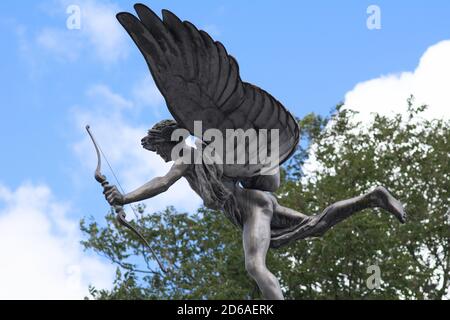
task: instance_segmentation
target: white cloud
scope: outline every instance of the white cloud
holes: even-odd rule
[[[345,108],[360,112],[355,118],[364,124],[372,118],[371,113],[376,113],[388,116],[392,116],[399,113],[406,114],[407,100],[413,94],[415,98],[414,103],[418,105],[427,104],[428,108],[421,116],[427,119],[450,119],[450,92],[449,88],[450,78],[450,40],[446,40],[429,47],[422,56],[416,69],[411,72],[405,72],[383,76],[357,84],[352,90],[345,95]],[[309,156],[303,167],[306,178],[303,182],[315,178],[315,173],[327,170],[316,159],[317,145],[312,145],[309,151]],[[332,120],[328,127],[333,125]]]
[[[82,47],[80,40],[82,38],[77,37],[76,34],[68,32],[67,30],[61,29],[45,28],[37,35],[36,40],[37,44],[42,47],[45,48],[63,60],[74,61],[79,57],[81,47]]]
[[[153,111],[154,115],[159,117],[161,113],[159,112],[160,108],[165,102],[163,97],[158,89],[155,84],[149,73],[148,75],[142,78],[142,80],[135,84],[132,94],[134,100],[138,106],[143,107],[150,107]]]
[[[90,124],[93,132],[119,178],[122,185],[127,192],[135,189],[155,177],[165,175],[172,165],[163,162],[159,156],[142,148],[140,142],[154,123],[149,123],[147,128],[127,121],[124,115],[124,110],[121,106],[135,103],[119,96],[104,86],[95,86],[87,91],[95,102],[83,108],[78,107],[74,111],[75,126],[81,131],[86,124]],[[182,179],[170,188],[167,192],[145,202],[148,208],[147,212],[162,210],[172,205],[181,210],[187,210],[191,212],[197,209],[201,203],[200,199],[190,188],[186,180]],[[83,138],[74,145],[75,152],[86,170],[92,171],[96,164],[96,157],[92,143],[86,133],[82,131]],[[110,183],[117,184],[105,165],[104,172],[110,179]],[[113,95],[114,99],[104,99],[105,96],[109,97]]]
[[[106,1],[97,1],[87,0],[80,2],[81,11],[82,13],[81,30],[94,46],[98,56],[110,62],[115,61],[125,56],[126,56],[128,46],[126,40],[126,34],[116,19],[116,14],[121,11],[116,4]]]
[[[12,190],[0,184],[0,299],[81,299],[88,295],[88,285],[94,285],[98,287],[109,288],[114,277],[114,268],[110,263],[106,264],[98,259],[90,256],[83,252],[80,243],[81,237],[77,222],[66,217],[70,207],[66,204],[56,201],[48,187],[29,184],[24,184],[16,190]]]
[[[78,59],[83,54],[93,54],[101,62],[106,64],[115,62],[127,56],[130,47],[125,32],[117,21],[115,15],[121,11],[118,5],[110,1],[90,0],[80,0],[76,1],[66,0],[59,0],[56,5],[61,9],[57,12],[67,19],[69,15],[65,13],[68,6],[74,4],[78,5],[81,12],[80,29],[68,30],[64,22],[59,28],[51,27],[46,27],[39,31],[36,37],[36,43],[41,47],[56,55],[57,57],[71,61]],[[53,9],[50,14],[55,14]]]
[[[360,112],[361,119],[366,119],[372,111],[387,115],[391,115],[397,113],[404,113],[406,110],[406,100],[412,93],[415,97],[416,104],[426,104],[430,106],[424,115],[429,119],[434,118],[450,118],[450,92],[449,88],[450,78],[450,40],[446,40],[438,43],[428,48],[421,58],[417,68],[412,72],[405,72],[398,74],[393,74],[384,76],[357,84],[353,89],[345,95],[345,104],[346,108],[352,109]]]
[[[104,85],[94,85],[87,90],[87,95],[93,99],[99,98],[103,104],[107,105],[111,105],[115,108],[122,109],[131,109],[134,105],[132,101],[127,100],[120,95],[113,92],[108,86]]]

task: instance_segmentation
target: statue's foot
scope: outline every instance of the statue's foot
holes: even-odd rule
[[[377,199],[380,207],[388,211],[394,215],[401,223],[405,223],[407,217],[402,204],[396,199],[383,187],[379,185],[373,192]]]

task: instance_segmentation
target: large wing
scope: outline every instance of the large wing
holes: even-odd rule
[[[238,65],[235,59],[229,55],[221,43],[213,40],[206,32],[199,30],[188,21],[182,21],[172,13],[166,10],[162,11],[162,20],[149,8],[141,4],[136,4],[135,9],[140,19],[129,13],[119,13],[116,17],[132,38],[145,58],[157,86],[166,100],[169,110],[179,124],[194,135],[194,121],[202,121],[202,130],[218,129],[224,133],[226,129],[269,129],[279,129],[279,155],[278,164],[285,162],[296,149],[299,139],[299,129],[296,120],[283,106],[267,92],[251,84],[243,82],[240,78]],[[262,165],[249,165],[229,165],[224,168],[225,174],[232,177],[245,177],[257,175]],[[267,149],[267,156],[272,152],[270,144]]]

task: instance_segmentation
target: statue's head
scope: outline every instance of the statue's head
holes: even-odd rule
[[[141,140],[142,146],[147,150],[155,152],[162,157],[164,161],[168,162],[173,160],[171,156],[173,147],[179,143],[171,140],[172,134],[174,130],[179,129],[177,122],[173,120],[163,120],[154,125],[148,132],[148,135]]]

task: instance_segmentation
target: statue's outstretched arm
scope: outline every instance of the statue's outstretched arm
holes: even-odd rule
[[[182,177],[187,167],[182,164],[175,163],[170,170],[165,176],[160,177],[156,177],[137,189],[123,196],[116,186],[110,186],[105,188],[104,193],[106,200],[112,205],[124,205],[136,202],[145,200],[153,197],[166,191],[177,181]]]

